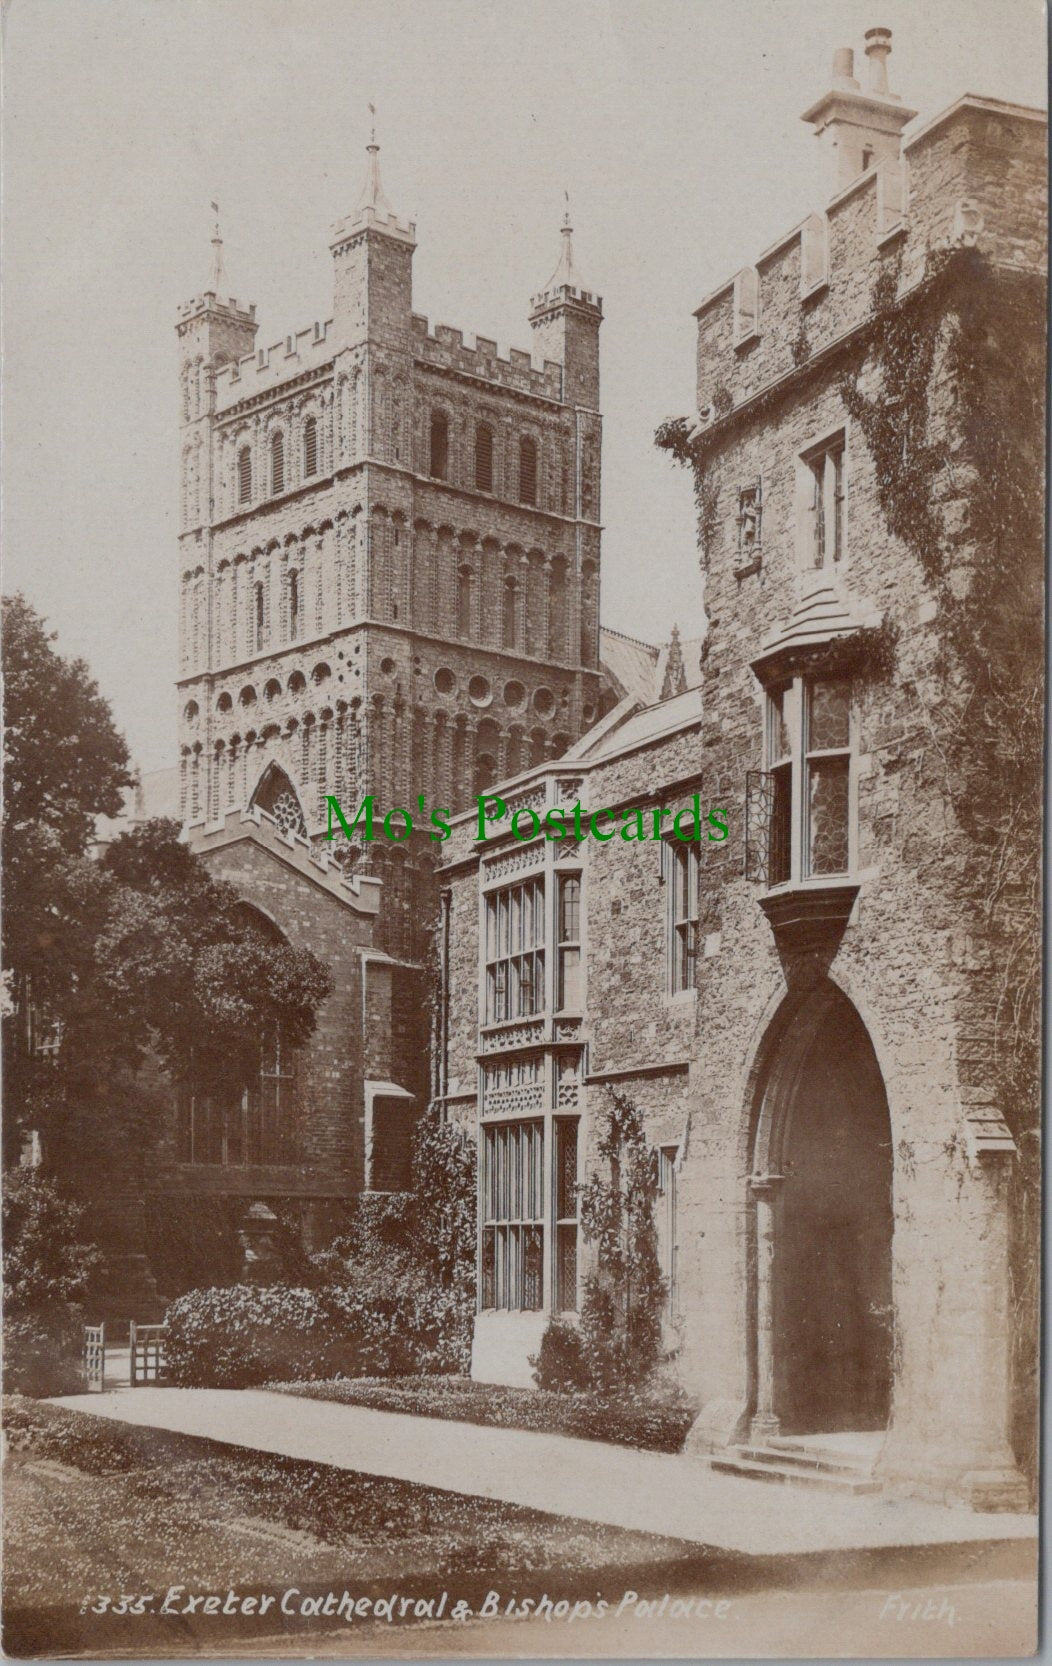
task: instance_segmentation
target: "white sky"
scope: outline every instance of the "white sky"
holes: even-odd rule
[[[431,319],[528,349],[527,299],[555,267],[564,187],[570,190],[580,271],[603,296],[603,623],[656,640],[700,630],[702,602],[689,480],[652,447],[655,425],[694,406],[694,306],[713,287],[830,195],[820,147],[798,114],[827,87],[834,47],[855,46],[874,23],[894,30],[890,85],[926,118],[967,90],[1036,105],[1045,101],[1045,14],[1036,0],[435,0],[8,0],[5,17],[5,591],[21,588],[59,631],[61,649],[85,655],[143,768],[174,760],[177,416],[174,320],[178,303],[203,288],[210,267],[211,198],[222,204],[229,288],[257,304],[263,345],[331,313],[329,225],[355,205],[362,181],[369,101],[377,103],[385,188],[397,211],[417,219],[413,305]]]

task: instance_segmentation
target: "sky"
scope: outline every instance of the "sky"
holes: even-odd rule
[[[177,305],[205,287],[211,263],[212,200],[220,201],[228,287],[240,301],[256,301],[261,346],[331,315],[330,225],[355,207],[363,179],[369,103],[375,103],[385,189],[396,210],[417,220],[413,308],[436,321],[528,349],[527,302],[556,266],[564,192],[569,193],[581,278],[604,297],[602,622],[658,643],[702,630],[703,610],[690,479],[652,445],[658,423],[694,409],[694,309],[704,295],[831,196],[827,160],[799,113],[828,87],[832,54],[877,23],[893,30],[890,84],[924,120],[967,91],[1033,105],[1045,103],[1045,21],[1033,0],[452,0],[7,0],[5,12],[3,591],[22,590],[58,633],[60,650],[85,656],[144,770],[175,761],[178,427],[175,322]]]

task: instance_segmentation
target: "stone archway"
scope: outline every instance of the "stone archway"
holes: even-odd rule
[[[870,1037],[854,1005],[825,978],[801,999],[789,999],[775,1020],[759,1086],[751,1192],[755,1207],[756,1263],[754,1322],[756,1398],[752,1437],[885,1429],[890,1415],[892,1372],[892,1137],[884,1083]]]

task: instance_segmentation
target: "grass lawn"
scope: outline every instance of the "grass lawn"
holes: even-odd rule
[[[465,1377],[422,1376],[395,1379],[363,1378],[310,1382],[270,1382],[267,1389],[293,1395],[491,1426],[538,1430],[670,1453],[679,1452],[696,1413],[676,1389],[667,1390],[663,1397],[626,1396],[605,1398],[591,1394],[569,1394],[482,1384]]]
[[[4,1645],[12,1655],[189,1653],[245,1635],[324,1623],[283,1619],[163,1616],[156,1612],[171,1585],[205,1593],[351,1590],[358,1595],[450,1593],[478,1603],[487,1590],[546,1589],[572,1595],[610,1583],[665,1582],[671,1567],[705,1569],[706,1555],[671,1540],[552,1518],[525,1509],[100,1419],[13,1396],[4,1403],[9,1455],[5,1474]],[[152,1610],[136,1617],[91,1612],[100,1597],[153,1596]]]

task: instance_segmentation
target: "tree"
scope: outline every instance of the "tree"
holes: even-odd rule
[[[4,1386],[8,1390],[41,1394],[66,1392],[79,1386],[80,1305],[98,1254],[80,1239],[81,1210],[58,1194],[53,1184],[34,1170],[21,1170],[8,1177],[3,1192],[3,1228]]]
[[[92,837],[97,816],[119,814],[123,790],[134,783],[126,743],[113,724],[111,711],[82,659],[68,660],[50,646],[56,637],[20,593],[2,600],[2,638],[5,678],[4,791],[3,823],[6,840],[32,844],[45,828],[56,836],[60,848],[70,855],[83,853]]]
[[[85,858],[98,816],[119,814],[124,791],[133,784],[126,744],[114,726],[111,710],[82,660],[62,658],[52,645],[56,637],[22,595],[2,598],[2,641],[4,665],[3,956],[6,993],[3,1034],[8,1149],[21,1124],[35,1125],[31,1112],[52,1081],[41,1073],[40,1042],[57,1039],[66,1005],[82,982],[107,899],[94,865]]]
[[[157,818],[117,837],[98,862],[68,863],[50,907],[66,975],[53,981],[62,1039],[54,1058],[35,1062],[25,1108],[32,1125],[42,1130],[46,1160],[65,1173],[119,1151],[146,1155],[157,1133],[162,1095],[150,1090],[148,1065],[161,1065],[169,1081],[211,1092],[242,1085],[258,1069],[260,1040],[279,1029],[287,1047],[300,1047],[314,1031],[318,1008],[332,991],[331,971],[310,951],[292,949],[281,937],[268,935],[229,885],[216,881],[180,838],[177,822]]]

